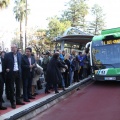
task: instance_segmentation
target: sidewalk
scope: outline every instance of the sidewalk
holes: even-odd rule
[[[0,110],[0,120],[27,120],[38,114],[42,112],[48,108],[54,105],[61,100],[67,97],[75,92],[76,88],[78,88],[82,85],[89,81],[90,77],[89,77],[85,79],[80,81],[79,83],[76,83],[67,88],[67,90],[63,92],[62,90],[59,90],[60,93],[56,94],[52,91],[50,94],[46,94],[44,93],[44,89],[40,90],[38,90],[39,95],[38,95],[34,98],[37,98],[33,100],[32,99],[30,103],[25,103],[27,104],[20,106],[22,105],[18,105],[17,104],[16,109],[12,109],[9,101],[7,100],[6,99],[4,95],[4,97],[5,103],[3,105],[7,106],[9,108],[6,110]]]
[[[0,110],[0,116],[4,114],[17,109],[18,108],[19,108],[28,104],[30,102],[26,102],[22,101],[26,104],[24,105],[16,105],[16,109],[14,109],[11,108],[11,105],[9,100],[7,100],[5,93],[5,89],[3,95],[3,99],[5,102],[1,104],[6,107],[7,107],[7,110]],[[43,93],[45,92],[44,91],[45,87],[44,88],[45,84],[44,82],[42,86],[43,86],[43,89],[37,90],[38,95],[35,96],[35,99],[30,100],[31,102],[30,103],[36,100],[40,99],[45,96],[47,95]],[[23,100],[22,97],[21,100]],[[1,119],[0,118],[0,120],[1,120]]]

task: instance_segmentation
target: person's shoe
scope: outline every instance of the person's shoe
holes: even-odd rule
[[[49,94],[50,92],[49,91],[45,91],[45,94]]]
[[[20,101],[16,101],[16,105],[24,105],[26,104]]]
[[[32,97],[27,97],[30,99],[35,99],[35,98],[31,96]]]
[[[36,96],[35,93],[30,96]]]
[[[65,87],[64,89],[63,87],[63,91],[66,91]]]
[[[16,107],[15,103],[13,103],[12,105],[11,103],[11,108],[15,109]]]
[[[38,95],[38,93],[34,93],[34,95]]]
[[[77,91],[81,89],[79,88],[76,89]]]
[[[30,102],[30,100],[28,99],[24,99],[25,102]]]
[[[6,107],[0,106],[0,110],[6,110],[8,108]]]
[[[38,93],[34,93],[34,94],[31,95],[34,96],[38,95]]]
[[[60,93],[57,91],[55,91],[55,94]]]

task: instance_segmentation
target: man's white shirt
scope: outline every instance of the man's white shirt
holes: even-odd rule
[[[2,61],[0,56],[0,74],[2,71]]]
[[[14,57],[14,67],[13,71],[18,71],[19,70],[18,67],[17,54],[15,54]]]

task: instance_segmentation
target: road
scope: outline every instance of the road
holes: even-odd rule
[[[75,92],[74,94],[60,102],[54,106],[50,108],[44,112],[31,119],[32,120],[72,120],[120,120],[120,82],[115,82],[107,81],[105,82],[96,82],[82,89]]]

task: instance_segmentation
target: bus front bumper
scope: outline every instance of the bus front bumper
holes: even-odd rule
[[[92,79],[94,80],[101,81],[120,81],[120,75],[118,76],[108,76],[104,75],[106,76],[102,75],[92,75]]]

